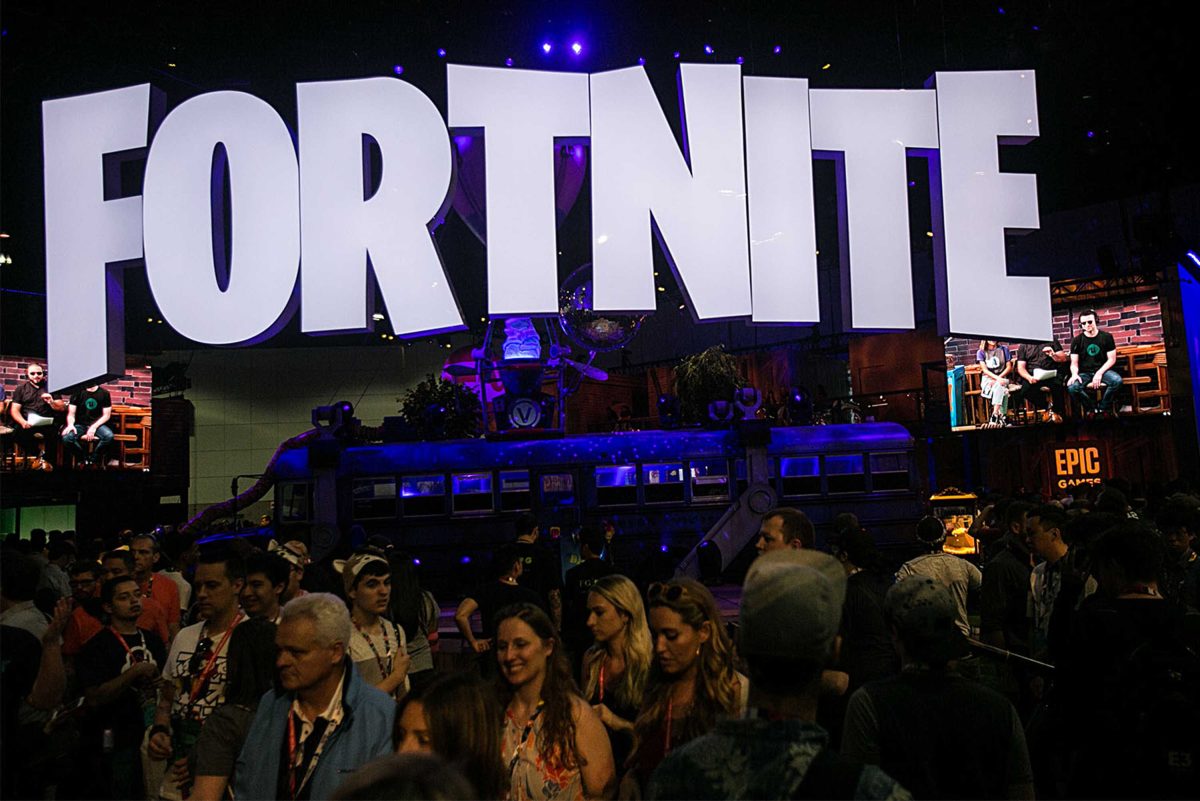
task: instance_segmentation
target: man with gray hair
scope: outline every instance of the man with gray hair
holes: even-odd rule
[[[234,772],[234,795],[239,799],[329,799],[346,775],[372,759],[391,752],[395,704],[386,694],[366,684],[347,657],[352,626],[346,605],[333,594],[311,593],[294,599],[284,606],[276,635],[278,680],[281,689],[266,693],[259,706]]]
[[[760,555],[751,565],[743,589],[740,616],[739,648],[749,668],[749,708],[743,719],[719,721],[715,730],[670,753],[654,773],[647,792],[651,799],[777,799],[802,798],[855,799],[909,799],[909,793],[878,768],[843,758],[829,747],[829,735],[815,723],[823,669],[833,658],[846,589],[846,572],[836,559],[816,550],[786,548]]]

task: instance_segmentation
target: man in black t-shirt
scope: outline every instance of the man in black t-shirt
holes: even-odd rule
[[[1117,355],[1115,341],[1112,335],[1099,329],[1096,310],[1089,309],[1080,314],[1079,321],[1083,333],[1073,338],[1070,351],[1071,363],[1068,390],[1072,397],[1076,398],[1087,414],[1115,414],[1114,402],[1116,395],[1122,384],[1122,377],[1114,369]],[[1102,387],[1104,391],[1098,406],[1094,402],[1093,391]]]
[[[54,415],[65,410],[65,404],[45,390],[45,369],[40,364],[28,364],[27,369],[27,380],[17,387],[12,396],[9,412],[14,425],[14,434],[27,452],[36,449],[39,454],[38,468],[45,470],[52,469],[45,458],[47,439],[56,430]]]
[[[536,517],[531,513],[524,513],[516,519],[516,539],[513,546],[524,567],[518,579],[520,585],[533,591],[541,596],[542,602],[538,605],[548,610],[557,629],[562,630],[562,576],[560,559],[549,549],[539,544],[540,526]]]
[[[114,433],[106,424],[110,419],[112,411],[111,393],[95,384],[71,396],[68,407],[67,420],[62,433],[64,442],[87,464],[104,464],[103,455],[113,441]],[[89,456],[87,450],[86,441],[97,443]]]
[[[88,641],[76,660],[78,681],[91,712],[82,732],[83,753],[96,760],[89,772],[100,785],[90,797],[119,799],[138,797],[143,791],[139,749],[143,734],[153,718],[159,673],[166,660],[165,647],[157,635],[136,625],[142,610],[140,589],[132,576],[107,580],[101,591],[101,602],[112,623]]]
[[[538,594],[527,588],[520,586],[519,578],[523,569],[523,562],[513,545],[501,547],[496,554],[493,565],[496,578],[477,587],[461,602],[455,614],[456,625],[471,650],[482,655],[491,649],[495,633],[494,619],[497,612],[506,606],[517,603],[532,603],[545,611],[545,602]],[[482,636],[477,638],[471,628],[470,618],[478,610],[481,620]],[[485,659],[482,665],[487,666],[493,664],[495,660]]]
[[[567,572],[565,580],[563,638],[576,665],[585,649],[590,645],[591,635],[587,625],[588,614],[587,597],[596,581],[617,572],[613,566],[602,558],[606,543],[606,531],[598,524],[585,524],[578,533],[583,560]]]
[[[1019,347],[1016,358],[1019,383],[1010,387],[1010,397],[1014,403],[1028,399],[1035,409],[1047,412],[1047,416],[1061,422],[1054,413],[1055,408],[1063,408],[1063,382],[1060,370],[1069,360],[1069,356],[1054,340],[1024,344]]]

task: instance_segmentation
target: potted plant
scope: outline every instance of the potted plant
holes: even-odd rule
[[[481,409],[478,397],[463,386],[430,375],[410,390],[400,400],[400,414],[422,441],[478,437],[481,425]]]
[[[675,394],[679,397],[681,414],[685,421],[693,423],[707,423],[709,419],[708,412],[709,404],[714,401],[732,401],[734,393],[744,383],[738,372],[736,359],[724,351],[723,346],[717,345],[698,353],[685,357],[675,369]]]

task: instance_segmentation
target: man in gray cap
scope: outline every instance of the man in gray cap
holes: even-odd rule
[[[868,683],[851,696],[846,713],[841,751],[844,755],[881,768],[895,777],[918,798],[1017,799],[1034,797],[1033,778],[1021,721],[1011,703],[1001,695],[956,673],[956,661],[969,653],[969,644],[957,624],[957,605],[946,586],[928,576],[909,576],[892,587],[885,597],[884,612],[903,665],[901,675]]]
[[[828,747],[828,734],[815,723],[822,670],[833,658],[846,587],[846,572],[831,556],[812,550],[785,549],[760,555],[750,567],[743,590],[740,617],[739,648],[747,663],[750,681],[749,710],[743,719],[719,721],[716,730],[670,753],[652,776],[647,795],[660,799],[778,799],[803,798],[864,799],[908,799],[911,795],[878,768],[843,758]]]

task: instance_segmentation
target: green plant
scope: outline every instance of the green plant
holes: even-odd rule
[[[421,440],[457,439],[479,436],[482,422],[479,397],[463,386],[431,376],[410,389],[401,400],[400,414]]]
[[[716,345],[702,352],[685,357],[675,369],[675,393],[679,397],[681,414],[686,422],[704,422],[708,420],[708,405],[715,400],[732,401],[734,392],[744,384],[738,372],[736,358],[725,352],[722,345]]]

